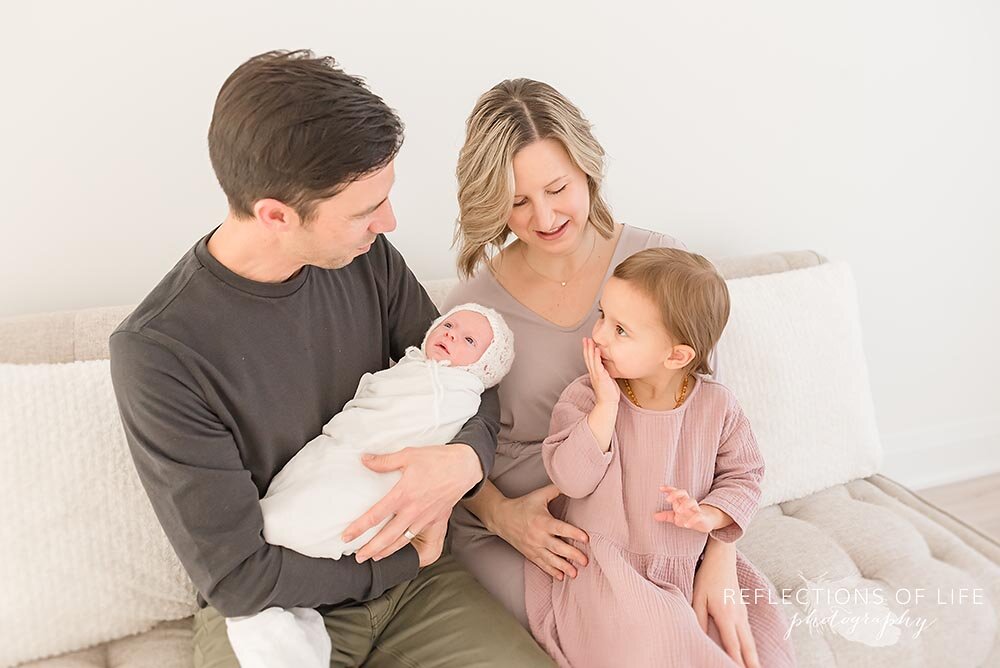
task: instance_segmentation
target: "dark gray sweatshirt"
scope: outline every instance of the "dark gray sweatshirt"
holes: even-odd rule
[[[437,310],[396,249],[380,234],[370,251],[343,268],[331,271],[308,265],[283,283],[259,283],[230,272],[207,251],[208,234],[189,251],[110,337],[112,378],[128,442],[138,473],[165,533],[200,593],[199,605],[210,604],[226,616],[245,616],[271,606],[324,608],[375,598],[391,587],[414,577],[419,567],[416,551],[409,545],[380,562],[313,558],[263,542],[259,502],[274,475],[353,397],[362,374],[383,369],[412,345],[419,345]],[[495,388],[484,393],[479,412],[452,441],[471,445],[481,460],[485,481],[493,462],[500,413]]]

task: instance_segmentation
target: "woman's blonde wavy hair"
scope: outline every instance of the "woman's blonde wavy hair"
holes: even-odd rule
[[[578,168],[586,174],[590,199],[589,221],[605,239],[612,237],[614,224],[610,209],[599,192],[604,174],[604,150],[593,136],[590,124],[575,105],[548,84],[524,78],[500,82],[479,98],[466,124],[466,140],[460,152],[457,168],[459,212],[454,239],[459,248],[457,269],[463,278],[471,277],[478,266],[502,249],[511,232],[507,224],[512,211],[514,192],[513,158],[518,151],[537,140],[555,139],[562,145]]]

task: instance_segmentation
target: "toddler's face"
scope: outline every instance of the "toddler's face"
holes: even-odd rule
[[[484,315],[473,311],[457,311],[448,317],[431,331],[427,338],[425,352],[428,358],[439,361],[450,360],[452,366],[465,366],[478,361],[493,341],[493,332],[488,320]]]
[[[592,332],[592,336],[603,359],[607,361],[607,367],[611,377],[629,379],[646,377],[663,368],[663,362],[670,354],[673,344],[662,320],[660,312],[656,304],[643,293],[622,279],[612,277],[606,285],[599,304],[601,310]]]

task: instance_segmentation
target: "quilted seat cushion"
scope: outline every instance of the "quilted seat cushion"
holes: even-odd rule
[[[937,509],[889,479],[878,475],[825,489],[807,497],[761,509],[737,547],[766,574],[782,597],[788,623],[803,622],[791,628],[799,666],[1000,666],[998,615],[1000,608],[1000,546]]]

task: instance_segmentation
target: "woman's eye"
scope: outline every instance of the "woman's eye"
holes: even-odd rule
[[[522,200],[520,201],[516,201],[513,203],[513,207],[519,207],[525,204],[527,200]]]
[[[557,190],[551,193],[553,195],[561,193],[566,188],[568,184],[564,185]]]

